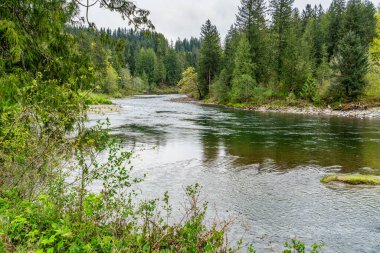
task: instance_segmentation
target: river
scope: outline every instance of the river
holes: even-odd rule
[[[380,119],[358,119],[273,113],[263,113],[223,109],[214,107],[172,102],[168,100],[179,95],[166,95],[162,96],[137,96],[130,98],[113,100],[122,107],[119,111],[104,115],[94,114],[90,115],[91,122],[109,117],[114,135],[122,138],[126,149],[134,148],[135,157],[132,162],[136,170],[146,172],[148,176],[141,186],[144,196],[151,198],[161,197],[165,191],[169,191],[176,209],[183,200],[183,188],[198,181],[203,187],[202,191],[204,199],[209,202],[210,212],[224,218],[232,218],[235,222],[229,233],[232,239],[236,239],[244,235],[244,241],[255,245],[259,252],[270,252],[270,248],[279,250],[285,241],[295,238],[310,244],[314,242],[325,244],[323,252],[380,252],[380,187],[352,187],[340,185],[323,185],[318,181],[327,173],[351,173],[356,172],[380,175]]]

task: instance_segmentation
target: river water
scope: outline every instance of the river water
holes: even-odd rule
[[[134,149],[135,157],[132,161],[136,171],[147,172],[147,177],[141,187],[144,196],[148,198],[161,197],[165,191],[169,191],[175,207],[179,208],[184,196],[183,188],[198,181],[203,187],[202,191],[204,199],[208,201],[212,215],[235,220],[229,233],[231,238],[235,240],[243,236],[246,243],[253,243],[259,252],[270,252],[271,248],[278,250],[286,241],[295,238],[309,244],[316,242],[325,244],[323,252],[380,252],[380,187],[351,187],[340,185],[323,185],[319,181],[325,174],[338,172],[347,173],[357,172],[380,175],[380,119],[354,119],[274,113],[264,113],[230,110],[213,107],[171,102],[167,100],[179,95],[166,95],[164,96],[138,96],[113,101],[121,105],[121,111],[103,115],[90,115],[91,122],[109,117],[114,134],[122,139],[126,149]]]

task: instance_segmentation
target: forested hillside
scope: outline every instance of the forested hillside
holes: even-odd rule
[[[199,40],[195,38],[181,40],[179,39],[173,44],[168,42],[164,35],[150,30],[138,30],[123,28],[119,28],[115,30],[100,28],[99,30],[83,27],[69,27],[70,32],[81,38],[81,50],[86,51],[99,77],[96,82],[94,91],[115,97],[119,97],[131,94],[135,94],[157,92],[165,92],[176,92],[175,87],[181,77],[181,73],[187,68],[191,66],[196,66],[200,44]],[[93,87],[80,87],[87,90]]]
[[[201,45],[196,87],[193,83],[180,82],[182,86],[187,85],[193,88],[192,95],[197,98],[210,98],[220,102],[233,104],[240,103],[261,104],[277,101],[281,104],[296,104],[301,100],[311,102],[318,105],[359,100],[371,103],[380,100],[379,57],[379,43],[380,15],[371,1],[349,0],[346,4],[345,0],[334,0],[325,11],[321,5],[307,5],[303,11],[293,7],[294,0],[272,0],[268,3],[263,0],[241,0],[235,23],[231,26],[223,45],[216,27],[208,20],[201,28]]]

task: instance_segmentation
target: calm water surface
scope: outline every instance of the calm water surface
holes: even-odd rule
[[[269,252],[270,248],[279,249],[285,241],[294,238],[308,242],[325,242],[324,252],[380,252],[380,187],[348,187],[339,185],[327,186],[320,183],[320,178],[328,173],[345,172],[356,172],[380,175],[380,120],[370,119],[366,120],[284,114],[262,113],[228,110],[218,108],[170,102],[168,100],[178,95],[140,96],[114,101],[122,106],[121,111],[104,115],[90,115],[91,122],[109,117],[113,129],[113,133],[123,139],[126,149],[134,148],[136,156],[132,163],[138,171],[147,172],[147,178],[141,186],[144,196],[148,198],[161,197],[167,189],[170,194],[174,205],[179,207],[183,200],[183,188],[198,181],[203,187],[204,198],[209,201],[212,213],[224,218],[228,217],[235,220],[235,225],[231,228],[230,238],[237,239],[244,235],[245,242],[254,243],[259,252]]]

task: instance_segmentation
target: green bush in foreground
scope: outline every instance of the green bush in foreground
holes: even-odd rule
[[[108,131],[103,129],[103,123],[91,128],[83,128],[75,139],[73,154],[76,159],[70,161],[71,166],[56,167],[40,186],[39,195],[28,194],[29,188],[17,187],[0,188],[0,252],[165,252],[238,252],[242,250],[242,241],[235,247],[227,243],[226,232],[229,226],[229,222],[216,222],[209,224],[206,220],[207,203],[199,203],[200,186],[196,184],[185,189],[186,198],[185,205],[178,223],[173,222],[172,209],[167,192],[161,199],[137,201],[136,184],[140,183],[144,177],[134,176],[130,162],[132,153],[123,151],[120,145],[110,138]],[[304,244],[293,240],[292,244],[286,244],[284,252],[306,252]],[[315,244],[311,252],[316,253],[321,246]],[[256,252],[251,244],[245,251]]]
[[[42,194],[37,201],[31,201],[20,198],[18,191],[10,191],[1,194],[0,201],[0,252],[227,252],[227,247],[224,241],[224,233],[223,228],[218,229],[215,225],[207,229],[204,223],[205,206],[198,207],[194,205],[188,209],[184,221],[180,224],[168,225],[164,219],[157,216],[157,209],[158,201],[154,200],[143,203],[128,211],[124,210],[123,214],[115,220],[106,221],[111,217],[105,216],[104,210],[108,204],[103,194],[90,194],[85,197],[83,204],[83,215],[69,213],[70,206],[67,210],[62,210],[56,200]],[[198,195],[198,186],[194,186],[187,189],[187,195],[192,202]]]

